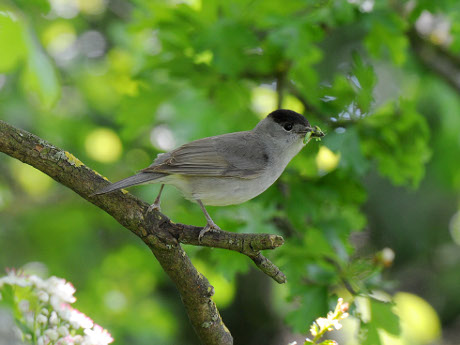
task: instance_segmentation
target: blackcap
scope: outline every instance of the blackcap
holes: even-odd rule
[[[186,198],[199,204],[206,218],[207,224],[200,234],[199,239],[208,231],[214,229],[219,229],[206,210],[204,205],[223,206],[242,203],[255,197],[263,192],[277,180],[293,157],[306,145],[311,138],[321,138],[325,134],[317,127],[312,128],[305,117],[291,110],[279,109],[271,113],[257,124],[253,130],[232,133],[200,139],[183,145],[171,152],[159,154],[152,164],[135,175],[112,184],[98,191],[93,195],[99,195],[135,185],[150,183],[161,183],[160,191],[154,203],[149,207],[149,211],[155,209],[159,210],[161,193],[165,184],[172,185],[181,191]]]

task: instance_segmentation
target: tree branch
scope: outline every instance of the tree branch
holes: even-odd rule
[[[285,282],[285,276],[277,267],[259,253],[262,249],[273,249],[283,244],[283,237],[266,234],[238,234],[222,231],[207,233],[199,244],[198,235],[202,228],[173,223],[164,215],[159,212],[147,212],[148,204],[124,191],[120,191],[105,195],[91,196],[94,191],[100,189],[108,183],[104,177],[89,168],[71,154],[52,145],[39,137],[0,121],[0,151],[34,167],[71,189],[82,197],[108,213],[121,224],[143,240],[149,247],[165,271],[176,285],[191,322],[202,343],[206,345],[233,345],[233,338],[223,322],[215,304],[211,298],[214,293],[214,289],[203,275],[198,272],[179,243],[185,243],[234,250],[249,256],[261,270],[280,283]]]
[[[243,234],[235,233],[219,230],[206,233],[206,236],[199,240],[199,235],[202,228],[183,224],[176,224],[170,231],[170,232],[180,243],[226,249],[239,252],[251,258],[259,269],[277,282],[281,284],[286,282],[286,276],[280,271],[278,267],[260,253],[260,250],[270,249],[274,249],[280,246],[284,243],[283,237],[277,235],[267,234]]]

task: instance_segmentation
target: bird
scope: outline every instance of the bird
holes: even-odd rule
[[[136,185],[155,183],[162,185],[154,202],[146,211],[160,210],[160,198],[165,185],[172,185],[182,192],[185,198],[198,204],[205,216],[207,224],[200,232],[198,239],[200,242],[206,232],[220,229],[206,210],[205,205],[216,206],[224,206],[243,203],[261,194],[279,178],[288,164],[313,137],[318,140],[325,135],[318,126],[311,127],[309,121],[302,115],[289,109],[279,109],[272,112],[258,123],[252,130],[230,133],[204,138],[187,143],[169,152],[159,154],[152,164],[136,174],[109,185],[95,192],[93,196],[105,194]]]

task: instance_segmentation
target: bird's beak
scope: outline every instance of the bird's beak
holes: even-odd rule
[[[303,142],[305,145],[312,139],[310,138],[315,138],[316,141],[321,141],[321,138],[325,136],[325,133],[321,131],[321,129],[317,126],[313,127],[305,127],[307,128],[303,131],[299,131],[299,134],[303,134],[305,135],[303,141]]]
[[[310,136],[316,138],[320,138],[325,136],[325,133],[317,126],[313,127],[306,127],[305,130],[298,131],[299,134],[305,134],[310,133]]]

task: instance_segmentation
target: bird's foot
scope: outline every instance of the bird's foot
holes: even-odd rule
[[[200,231],[198,238],[198,242],[201,243],[201,239],[202,239],[205,233],[212,231],[219,231],[221,230],[219,226],[217,226],[213,221],[212,223],[208,222],[206,226]]]
[[[155,211],[161,212],[160,203],[155,202],[149,206],[147,210],[147,213]]]

